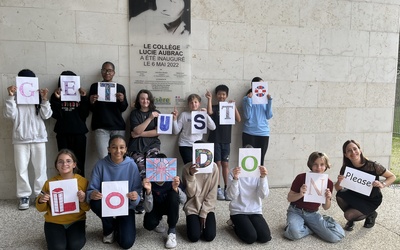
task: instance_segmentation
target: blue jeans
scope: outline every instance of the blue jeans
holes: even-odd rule
[[[284,236],[291,240],[296,240],[302,238],[306,236],[314,233],[324,240],[331,243],[335,243],[340,241],[345,235],[343,228],[329,216],[323,216],[317,212],[307,212],[299,208],[295,208],[294,206],[290,205],[287,211],[287,225],[285,229]]]
[[[114,135],[120,135],[124,137],[125,139],[125,130],[109,130],[101,129],[97,129],[93,132],[95,132],[95,138],[96,146],[98,157],[99,159],[103,159],[108,153],[108,145],[110,137]]]

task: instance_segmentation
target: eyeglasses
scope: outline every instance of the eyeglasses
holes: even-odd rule
[[[69,165],[73,163],[74,161],[73,160],[69,160],[63,161],[64,160],[61,160],[57,161],[57,164],[60,165],[68,164]]]
[[[114,70],[112,69],[101,69],[101,73],[106,74],[106,73],[110,73],[110,74],[114,72]]]

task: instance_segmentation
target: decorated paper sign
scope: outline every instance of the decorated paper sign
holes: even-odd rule
[[[63,76],[60,76],[61,101],[74,101],[78,102],[81,100],[79,91],[80,85],[80,76],[67,76],[61,75]]]
[[[250,177],[259,178],[260,176],[260,172],[259,168],[261,160],[261,149],[259,148],[239,148],[239,165],[241,168],[241,172],[239,176],[239,178],[244,177]]]
[[[341,186],[362,194],[369,196],[371,192],[373,187],[372,184],[375,180],[375,176],[359,170],[353,168],[347,167],[346,166],[344,174],[344,178],[340,184]]]
[[[198,167],[198,172],[195,174],[204,173],[212,173],[213,167],[214,155],[213,157],[214,151],[214,144],[212,143],[194,143],[193,146],[193,153],[192,157],[194,165],[195,163]]]
[[[116,97],[117,83],[109,82],[98,82],[98,101],[109,102],[116,102]]]
[[[148,178],[150,182],[156,182],[173,181],[173,177],[177,176],[177,159],[175,158],[146,158],[146,178]]]
[[[105,182],[102,182],[102,217],[123,216],[128,215],[129,203],[127,195],[129,191],[128,190],[128,181],[109,181]]]
[[[312,202],[316,203],[325,204],[326,199],[325,194],[326,188],[327,190],[328,178],[328,174],[325,174],[313,173],[310,172],[306,174],[305,184],[307,185],[307,191],[305,195],[304,196],[304,202]]]
[[[16,85],[17,89],[16,96],[16,100],[17,104],[39,104],[39,87],[38,78],[34,77],[16,77]]]
[[[233,102],[219,102],[219,123],[222,125],[234,125],[235,123],[235,103]]]
[[[173,115],[171,114],[159,114],[158,118],[157,129],[157,133],[160,134],[172,134],[172,129]]]
[[[63,214],[79,213],[79,199],[77,195],[78,189],[77,179],[73,178],[73,179],[62,180],[58,181],[53,181],[49,182],[50,200],[52,216],[65,215]]]
[[[266,82],[252,82],[252,104],[267,104],[268,102],[267,93],[268,95],[268,83]]]
[[[205,111],[192,111],[191,114],[191,130],[192,134],[206,134],[207,132],[207,112]]]

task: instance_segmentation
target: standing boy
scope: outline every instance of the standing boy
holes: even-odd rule
[[[218,200],[230,200],[226,198],[225,191],[227,186],[229,170],[229,157],[230,151],[231,135],[232,125],[221,125],[219,121],[220,113],[219,108],[219,104],[215,105],[212,105],[212,94],[207,90],[206,96],[208,100],[207,109],[208,114],[213,120],[216,125],[216,130],[211,130],[208,138],[208,142],[214,143],[214,160],[217,165],[220,170],[221,168],[225,187],[222,191],[220,184],[220,177],[218,186],[217,197]],[[228,96],[229,92],[229,88],[225,85],[219,85],[215,88],[215,92],[218,102],[225,102]],[[236,122],[240,122],[241,118],[237,108],[235,106],[235,118]]]

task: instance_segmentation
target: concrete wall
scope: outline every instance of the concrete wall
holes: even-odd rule
[[[391,142],[399,35],[400,2],[396,0],[216,0],[192,0],[192,92],[205,93],[205,88],[212,90],[218,84],[225,83],[231,88],[230,99],[235,99],[240,108],[242,96],[250,86],[250,80],[255,76],[260,76],[269,82],[270,91],[274,98],[274,117],[271,121],[271,136],[265,164],[269,170],[270,186],[288,186],[297,174],[307,170],[306,161],[309,154],[316,150],[326,152],[332,160],[333,168],[328,172],[334,181],[342,161],[341,146],[345,140],[352,138],[361,142],[365,155],[380,162],[385,166],[390,166]],[[64,70],[72,70],[81,76],[82,85],[88,89],[91,83],[101,80],[99,69],[104,61],[109,60],[116,64],[115,80],[123,84],[129,93],[135,93],[135,86],[130,86],[129,70],[128,21],[128,0],[0,0],[0,84],[1,88],[0,105],[3,110],[7,86],[14,84],[14,77],[21,68],[30,68],[38,75],[41,85],[54,91],[59,74]],[[0,117],[0,198],[15,198],[15,175],[11,137],[11,121]],[[54,119],[46,121],[50,141],[47,145],[48,175],[55,175],[53,164],[57,149],[53,131]],[[162,151],[180,159],[177,149],[176,136],[162,135]],[[231,166],[237,165],[237,150],[241,144],[241,124],[234,126],[231,160]],[[92,131],[88,133],[87,163],[89,171],[95,162]],[[133,102],[134,96],[128,96],[128,101]],[[129,116],[130,108],[124,115]]]

